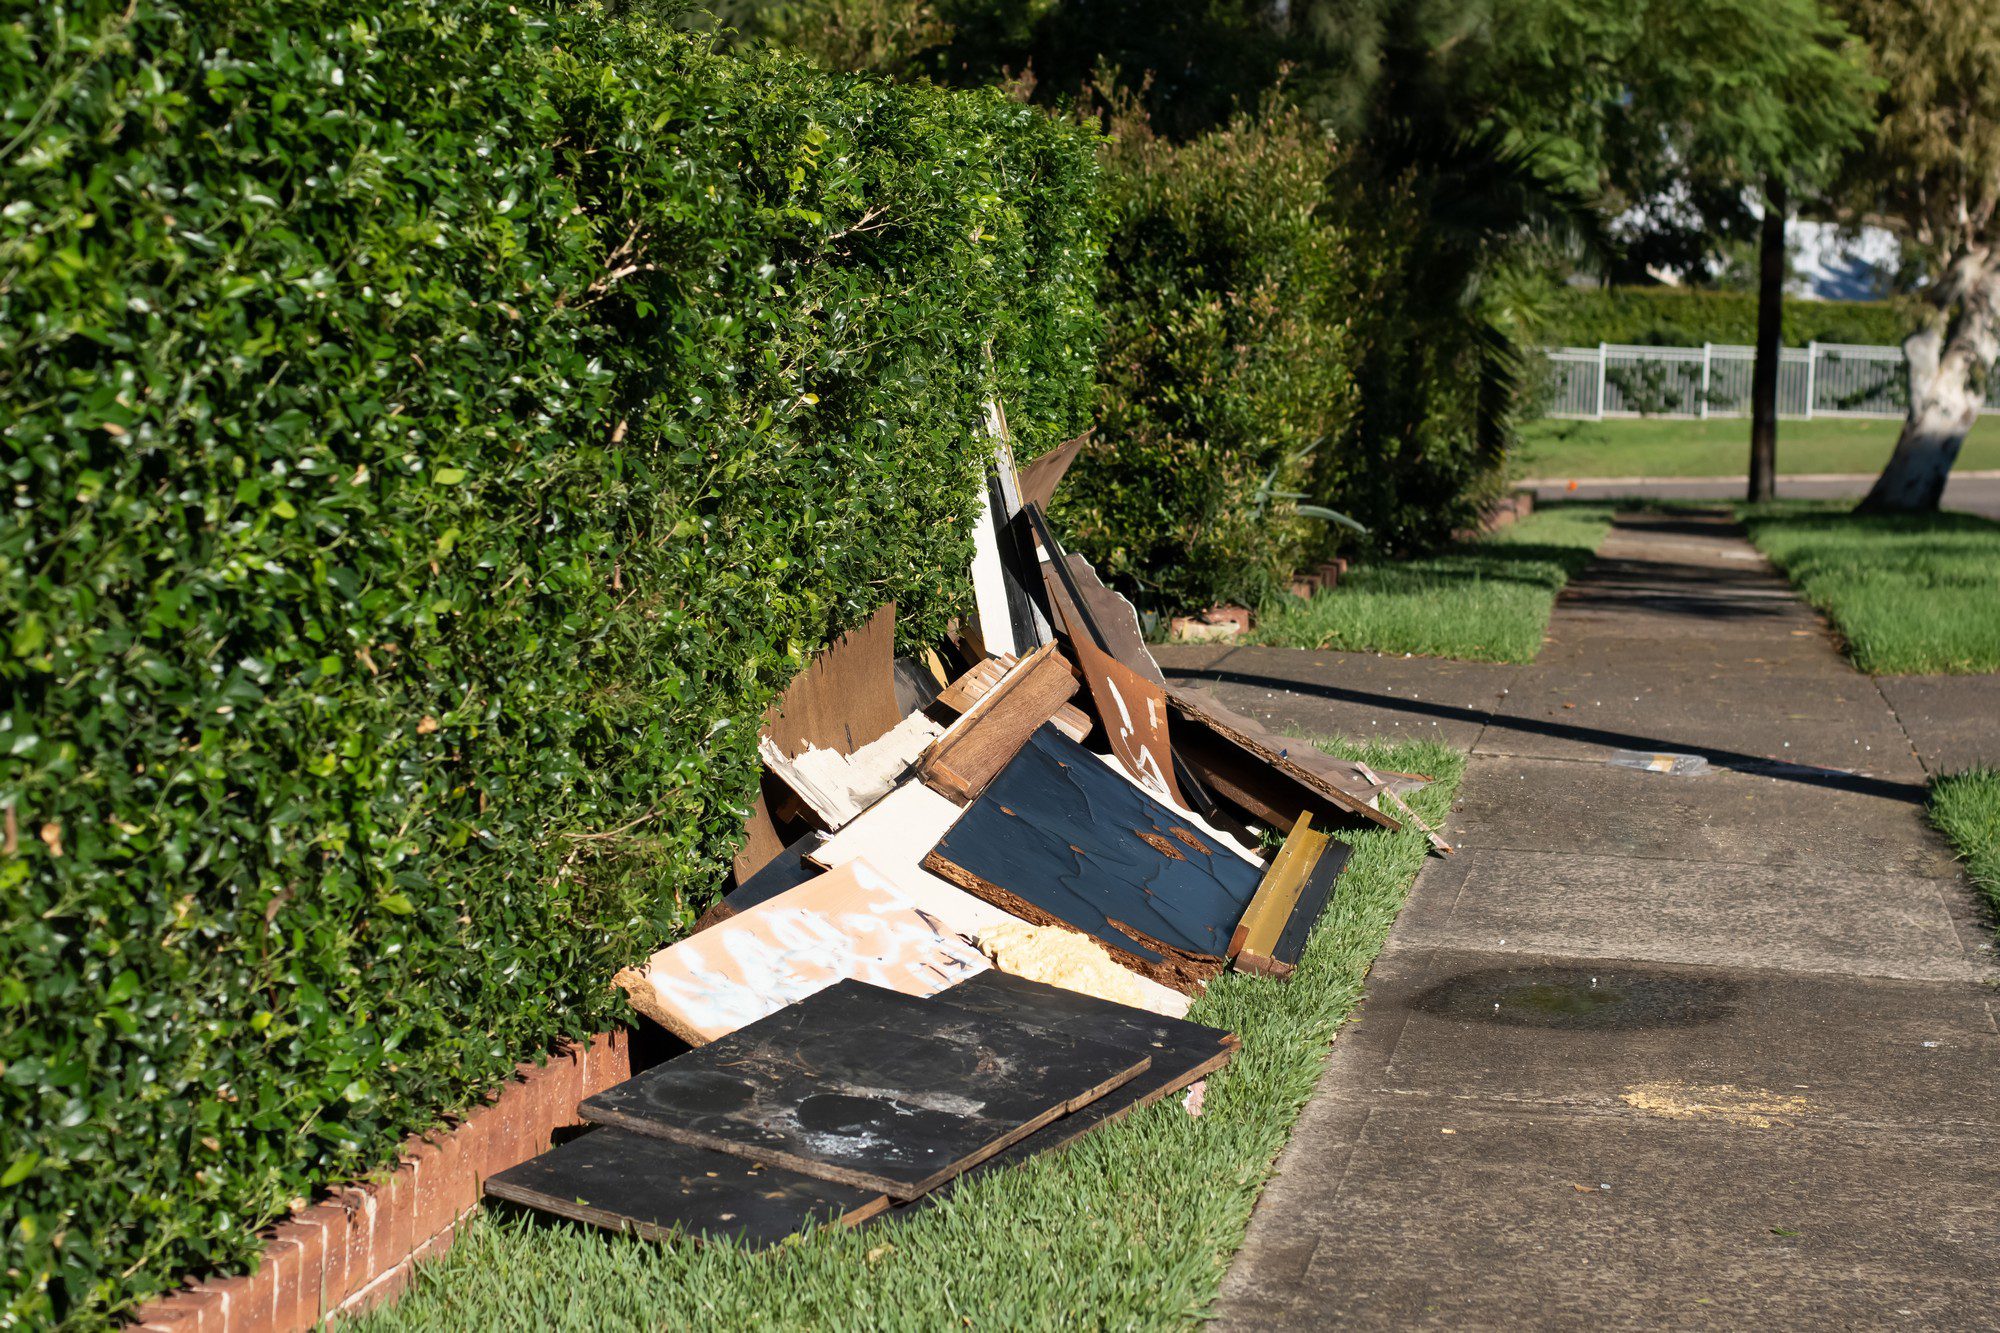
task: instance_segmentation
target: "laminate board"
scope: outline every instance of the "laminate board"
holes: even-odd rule
[[[762,731],[785,755],[795,755],[809,745],[848,754],[887,733],[904,717],[896,705],[893,665],[896,609],[893,601],[878,609],[870,619],[833,642],[787,685],[786,689],[765,715]]]
[[[1280,829],[1288,829],[1302,809],[1333,824],[1371,823],[1392,829],[1401,828],[1400,822],[1377,808],[1378,789],[1361,775],[1359,766],[1326,754],[1308,741],[1276,736],[1255,720],[1234,712],[1211,695],[1183,687],[1167,686],[1176,750],[1210,787],[1258,819]]]
[[[929,995],[988,968],[982,952],[912,900],[864,860],[857,858],[653,954],[643,966],[623,969],[613,979],[627,994],[634,1008],[695,1047],[710,1042],[847,977],[911,995]]]
[[[608,1127],[589,1130],[563,1145],[486,1179],[484,1190],[490,1196],[564,1218],[652,1240],[727,1238],[758,1247],[776,1244],[813,1223],[851,1225],[884,1211],[889,1202],[885,1194],[793,1173],[710,1150]]]
[[[1229,936],[1261,880],[1262,869],[1212,845],[1177,813],[1054,729],[1043,727],[925,857],[926,869],[1035,924],[1068,926],[1098,940],[1122,963],[1173,988],[1190,992],[1223,967]]]
[[[914,998],[845,980],[581,1103],[583,1119],[676,1140],[904,1199],[915,1197],[1146,1071],[1151,1058],[1145,1050],[1038,1028],[1017,1020]]]

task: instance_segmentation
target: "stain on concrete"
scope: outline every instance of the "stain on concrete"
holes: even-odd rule
[[[1616,963],[1600,967],[1544,966],[1476,969],[1447,978],[1414,997],[1413,1008],[1438,1018],[1560,1030],[1607,1031],[1697,1026],[1720,1020],[1732,1012],[1737,987],[1724,979],[1675,975]]]
[[[1790,1122],[1777,1117],[1794,1117],[1812,1112],[1815,1108],[1807,1098],[1726,1084],[1703,1085],[1671,1081],[1636,1084],[1620,1096],[1627,1105],[1651,1115],[1674,1120],[1706,1119],[1762,1130]]]

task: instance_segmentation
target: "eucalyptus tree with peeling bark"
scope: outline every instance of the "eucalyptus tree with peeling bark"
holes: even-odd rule
[[[1860,508],[1877,512],[1935,511],[1964,440],[1979,415],[2000,348],[2000,122],[2000,0],[1845,0],[1846,20],[1873,50],[1885,83],[1880,104],[1881,120],[1869,148],[1853,162],[1849,182],[1858,213],[1897,230],[1924,260],[1928,276],[1921,289],[1923,322],[1905,341],[1910,407],[1894,453]]]

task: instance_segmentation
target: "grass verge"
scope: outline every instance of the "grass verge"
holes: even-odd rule
[[[1851,658],[1860,669],[1875,674],[1964,674],[2000,670],[2000,612],[1994,597],[2000,586],[2000,524],[1970,515],[1950,513],[1919,516],[1858,516],[1844,503],[1780,502],[1772,505],[1740,507],[1739,513],[1754,543],[1788,576],[1801,595],[1830,618],[1846,640]]]
[[[1936,780],[1931,790],[1927,813],[1932,823],[1949,839],[1965,864],[1969,876],[2000,918],[2000,769],[1978,768]]]
[[[1263,608],[1254,642],[1290,647],[1402,653],[1496,662],[1528,662],[1538,653],[1555,596],[1590,561],[1608,529],[1613,506],[1588,504],[1547,506],[1495,534],[1419,560],[1354,566],[1336,587],[1304,600],[1285,598]]]
[[[1558,480],[1571,477],[1627,477],[1744,476],[1748,465],[1748,419],[1708,420],[1633,419],[1597,422],[1545,420],[1525,424],[1513,455],[1512,470],[1515,476]],[[1902,423],[1895,420],[1822,419],[1780,422],[1777,460],[1780,474],[1831,473],[1876,474],[1887,461]],[[2000,468],[2000,419],[1988,417],[1977,422],[1956,465],[1961,471]]]
[[[1422,834],[1409,830],[1344,834],[1355,849],[1333,903],[1315,928],[1301,966],[1290,981],[1226,973],[1196,1002],[1190,1018],[1234,1030],[1244,1043],[1232,1065],[1209,1080],[1205,1113],[1192,1119],[1174,1097],[1095,1132],[1066,1149],[971,1184],[934,1207],[852,1231],[818,1231],[774,1251],[753,1254],[733,1245],[655,1244],[530,1217],[482,1215],[464,1224],[448,1253],[422,1266],[399,1303],[344,1325],[356,1333],[532,1327],[564,1330],[699,1327],[1039,1328],[1187,1326],[1202,1318],[1247,1227],[1251,1208],[1323,1066],[1328,1043],[1359,1001],[1365,976],[1426,855]],[[1388,746],[1328,747],[1387,768],[1430,773],[1438,780],[1411,800],[1427,820],[1442,821],[1463,769],[1462,755],[1432,741]]]

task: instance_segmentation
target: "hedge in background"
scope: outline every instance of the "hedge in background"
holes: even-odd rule
[[[1286,578],[1303,558],[1316,522],[1298,518],[1290,503],[1259,492],[1299,490],[1316,454],[1337,450],[1356,410],[1352,324],[1362,263],[1350,232],[1327,221],[1328,183],[1338,152],[1322,131],[1275,102],[1259,117],[1240,116],[1224,129],[1181,144],[1153,136],[1130,99],[1113,93],[1113,134],[1104,155],[1114,223],[1106,259],[1099,430],[1058,497],[1058,514],[1068,538],[1145,605],[1169,611],[1231,598],[1255,602]]]
[[[679,930],[720,880],[746,812],[760,710],[820,642],[893,596],[920,633],[952,612],[969,550],[980,400],[999,390],[1028,452],[1082,427],[1092,363],[1093,167],[1088,136],[1001,99],[827,77],[772,58],[732,64],[647,26],[501,0],[84,0],[17,8],[0,33],[0,454],[12,500],[0,528],[7,844],[0,870],[0,1225],[7,1236],[1,1322],[100,1321],[187,1269],[243,1264],[256,1227],[320,1183],[386,1163],[398,1142],[553,1040],[618,1020],[610,973]]]
[[[1550,346],[1596,346],[1599,342],[1665,346],[1700,346],[1705,343],[1755,345],[1757,302],[1756,293],[1677,288],[1613,287],[1563,290],[1549,314],[1546,340]],[[1784,305],[1783,334],[1786,345],[1803,347],[1811,341],[1898,346],[1915,325],[1894,302],[1789,300]]]

